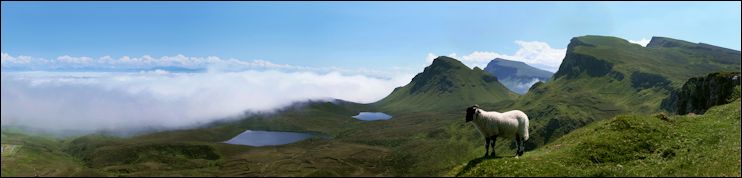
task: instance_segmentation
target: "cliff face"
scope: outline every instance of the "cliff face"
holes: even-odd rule
[[[731,72],[727,73],[711,73],[704,77],[695,77],[688,80],[680,90],[673,91],[669,97],[662,101],[662,108],[670,112],[680,114],[686,114],[690,113],[701,114],[705,113],[707,109],[713,106],[729,103],[739,97],[740,83],[740,72]]]
[[[710,73],[722,71],[740,71],[740,51],[668,38],[657,37],[652,39],[647,47],[631,43],[627,40],[608,36],[588,35],[572,38],[567,47],[567,51],[558,71],[545,83],[536,83],[510,107],[502,110],[517,109],[526,112],[531,120],[531,138],[526,144],[526,149],[529,150],[555,140],[577,128],[582,127],[593,122],[626,113],[653,113],[663,110],[662,103],[675,90],[680,88],[689,78],[708,75]],[[676,103],[679,97],[679,92],[674,99]],[[718,99],[714,99],[714,105],[719,103]],[[721,86],[712,88],[727,88]],[[719,82],[710,85],[716,86]],[[664,104],[669,105],[669,100]],[[709,104],[702,108],[708,108]]]

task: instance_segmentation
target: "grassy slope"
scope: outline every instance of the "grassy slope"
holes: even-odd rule
[[[463,113],[455,112],[424,112],[392,113],[394,119],[382,121],[361,122],[349,117],[356,113],[339,114],[347,111],[342,104],[316,103],[280,114],[257,118],[253,121],[244,120],[201,129],[161,132],[127,139],[90,135],[72,141],[65,149],[69,153],[85,161],[87,165],[111,175],[138,176],[169,175],[196,176],[318,176],[322,175],[341,176],[441,175],[457,164],[476,157],[475,153],[469,150],[475,150],[478,145],[479,136],[471,124],[464,124]],[[257,129],[299,131],[315,131],[334,138],[328,140],[319,138],[275,147],[258,147],[240,146],[217,143],[234,136],[226,133],[245,129]],[[213,154],[219,155],[219,159],[203,159],[197,155],[208,155]],[[295,127],[300,118],[307,127]],[[336,120],[332,122],[310,124],[310,123],[324,120]],[[498,105],[484,105],[491,107],[503,107]],[[312,129],[321,125],[326,128]],[[369,106],[354,106],[361,109]],[[214,139],[219,137],[227,137],[224,139]]]
[[[85,161],[87,165],[114,175],[178,175],[201,176],[239,175],[256,176],[266,175],[287,176],[328,175],[345,176],[439,175],[448,171],[456,164],[474,158],[473,152],[460,150],[474,150],[477,145],[478,133],[469,125],[463,125],[463,109],[478,95],[482,106],[500,108],[510,104],[516,95],[506,89],[490,75],[478,69],[470,69],[455,59],[442,57],[438,59],[409,85],[399,89],[384,102],[368,105],[345,102],[311,102],[292,106],[279,112],[255,115],[245,119],[215,123],[199,128],[160,132],[124,139],[91,135],[73,141],[64,149],[69,153]],[[262,130],[311,132],[328,136],[333,139],[315,139],[274,147],[256,147],[229,145],[220,143],[247,129]],[[394,119],[382,121],[360,121],[350,117],[361,111],[382,111],[392,115]],[[216,159],[207,156],[212,154],[219,155]],[[468,100],[459,100],[464,94]],[[460,103],[459,107],[451,106]]]
[[[470,69],[458,60],[448,57],[442,56],[435,59],[432,64],[424,69],[424,71],[416,75],[409,84],[397,88],[388,96],[373,104],[381,109],[392,112],[397,111],[420,111],[461,110],[476,103],[481,104],[487,103],[491,104],[503,101],[516,99],[518,95],[509,90],[495,79],[497,78],[479,68]]]
[[[340,176],[440,175],[447,172],[455,165],[475,158],[485,151],[481,147],[481,137],[473,126],[463,123],[463,108],[475,102],[488,109],[497,110],[508,107],[513,101],[508,99],[516,95],[496,91],[508,91],[502,86],[482,79],[487,78],[480,69],[467,69],[445,72],[441,75],[431,76],[432,84],[419,87],[433,89],[411,92],[413,84],[400,88],[382,102],[370,105],[320,102],[287,109],[279,114],[267,114],[236,121],[217,123],[199,128],[161,132],[125,139],[92,135],[80,138],[62,146],[66,152],[81,160],[84,164],[109,175],[140,176],[173,175],[188,176],[319,176],[323,175]],[[636,107],[620,93],[632,85],[625,82],[617,82],[609,76],[594,77],[589,80],[585,79],[588,74],[582,73],[575,77],[581,80],[556,79],[536,89],[531,95],[515,104],[526,105],[531,119],[542,120],[532,122],[535,127],[557,126],[552,138],[569,131],[579,125],[625,112],[628,107]],[[314,132],[333,137],[329,140],[315,139],[274,147],[254,147],[219,144],[246,129]],[[391,120],[364,122],[349,117],[360,111],[383,111],[395,117]],[[651,100],[658,90],[649,88],[632,94]],[[499,153],[509,153],[508,144],[500,144]],[[538,142],[538,137],[532,136],[531,142]],[[463,86],[448,85],[449,81]],[[474,98],[486,98],[481,101]],[[605,92],[613,92],[614,96]]]
[[[667,121],[645,115],[621,115],[614,118],[600,121],[576,130],[552,143],[532,151],[526,152],[524,156],[517,159],[509,156],[490,159],[476,159],[453,170],[449,175],[464,176],[735,176],[740,177],[740,100],[732,103],[714,107],[704,115],[690,116],[673,116]]]
[[[13,155],[2,155],[2,176],[99,176],[103,174],[93,169],[86,168],[81,161],[63,152],[61,148],[64,143],[60,140],[43,136],[35,136],[27,135],[13,131],[2,130],[2,144],[21,145]]]
[[[680,87],[684,81],[691,77],[703,75],[711,72],[740,70],[739,54],[725,54],[723,58],[714,58],[716,53],[696,49],[698,45],[677,40],[674,42],[685,45],[666,47],[661,46],[643,47],[619,38],[602,36],[584,36],[573,38],[568,47],[568,52],[559,70],[549,82],[534,87],[509,108],[524,110],[532,121],[533,139],[527,143],[527,149],[532,149],[549,142],[575,129],[597,120],[605,119],[623,113],[651,113],[660,111],[661,100],[667,97],[672,89]]]
[[[332,137],[342,137],[343,133],[358,126],[362,122],[350,117],[360,110],[369,108],[354,103],[310,102],[289,107],[278,114],[262,114],[245,119],[214,124],[200,128],[169,131],[143,135],[131,138],[119,138],[90,135],[72,141],[65,149],[69,153],[84,160],[88,166],[116,175],[138,176],[157,175],[209,176],[230,175],[254,176],[267,175],[294,175],[298,176],[314,174],[319,175],[372,175],[381,174],[385,170],[366,171],[367,167],[372,167],[377,158],[363,156],[382,156],[387,155],[388,150],[376,147],[316,138],[301,142],[275,147],[255,147],[231,145],[221,143],[247,129],[262,130],[297,131],[313,132]],[[360,151],[365,155],[356,155]],[[351,162],[345,159],[356,159]]]

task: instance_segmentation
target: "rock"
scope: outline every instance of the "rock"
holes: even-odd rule
[[[655,114],[657,115],[653,116],[664,121],[671,122],[673,121],[669,120],[669,117],[663,113],[658,113],[660,114]]]
[[[739,98],[740,72],[722,72],[718,73],[711,73],[704,77],[695,77],[688,80],[681,89],[673,91],[669,97],[662,101],[662,108],[672,113],[681,114],[695,113],[696,114],[703,114],[709,108],[717,105],[726,104]]]

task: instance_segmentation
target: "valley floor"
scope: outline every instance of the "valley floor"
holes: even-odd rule
[[[560,176],[740,176],[740,100],[729,104],[715,107],[703,115],[671,116],[666,120],[644,115],[620,115],[614,118],[598,121],[573,131],[553,142],[525,153],[521,158],[515,158],[509,140],[500,140],[496,158],[479,158],[483,152],[480,134],[469,124],[465,123],[462,115],[454,111],[439,113],[392,113],[393,120],[361,122],[348,117],[358,113],[354,110],[345,110],[342,105],[319,104],[280,116],[271,116],[269,120],[251,119],[240,122],[199,129],[163,132],[130,138],[121,138],[93,135],[64,140],[10,133],[3,130],[2,176],[303,176]],[[323,129],[333,139],[311,139],[282,146],[256,147],[233,145],[221,143],[232,135],[238,134],[246,128],[252,129],[317,132]],[[311,122],[297,121],[296,118],[310,119]],[[354,106],[349,108],[369,109]],[[305,126],[300,128],[292,124]]]

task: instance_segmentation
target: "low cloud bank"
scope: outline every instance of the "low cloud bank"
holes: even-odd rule
[[[265,68],[260,70],[185,72],[176,72],[159,69],[135,72],[83,72],[27,71],[2,72],[1,113],[3,126],[16,125],[54,131],[65,130],[91,131],[154,127],[170,128],[185,127],[229,117],[239,116],[247,111],[264,112],[287,106],[293,102],[314,99],[339,99],[363,103],[370,103],[381,99],[390,93],[394,88],[407,84],[414,74],[389,74],[385,77],[375,77],[359,74],[349,74],[337,71],[321,72],[299,69],[290,71]]]

